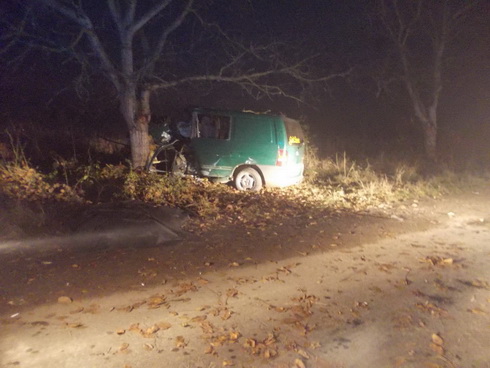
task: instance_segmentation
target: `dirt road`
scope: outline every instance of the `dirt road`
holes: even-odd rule
[[[490,189],[485,189],[437,201],[407,204],[385,215],[336,215],[315,219],[292,219],[266,232],[232,228],[158,248],[118,248],[101,252],[64,249],[43,253],[2,255],[0,358],[1,367],[238,367],[447,367],[490,368]]]

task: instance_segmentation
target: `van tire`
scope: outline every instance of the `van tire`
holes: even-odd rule
[[[262,177],[258,171],[251,167],[244,167],[246,168],[239,169],[236,173],[234,177],[234,185],[236,189],[246,191],[259,191],[262,189],[263,183]]]

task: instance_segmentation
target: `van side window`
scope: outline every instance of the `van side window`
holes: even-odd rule
[[[230,116],[218,115],[198,114],[198,137],[206,138],[219,139],[229,139],[230,135]]]

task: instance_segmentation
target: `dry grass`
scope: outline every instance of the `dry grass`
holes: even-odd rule
[[[461,188],[473,185],[478,181],[478,177],[468,174],[458,174],[449,170],[444,170],[433,176],[423,175],[423,166],[416,162],[398,162],[381,155],[375,159],[359,163],[349,158],[346,153],[320,159],[316,149],[310,145],[306,158],[307,171],[304,183],[298,186],[281,189],[264,189],[260,194],[239,192],[226,185],[213,185],[206,180],[191,178],[179,178],[134,171],[127,165],[113,165],[96,162],[81,163],[76,156],[67,159],[57,154],[51,158],[52,165],[49,173],[43,173],[31,164],[24,153],[23,146],[10,136],[10,159],[0,161],[0,195],[17,200],[44,202],[80,202],[91,203],[135,199],[156,204],[183,208],[200,219],[211,223],[230,222],[262,227],[285,216],[308,217],[314,216],[323,211],[357,211],[427,196],[436,197]]]

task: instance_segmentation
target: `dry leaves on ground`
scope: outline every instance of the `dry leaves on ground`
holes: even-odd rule
[[[274,333],[269,333],[267,337],[262,340],[258,340],[253,338],[249,338],[245,339],[243,346],[248,353],[252,355],[259,356],[268,359],[275,358],[278,354],[277,339]]]
[[[165,330],[170,328],[171,326],[172,325],[166,322],[160,322],[154,324],[149,327],[140,327],[139,323],[132,324],[127,330],[138,334],[142,336],[142,337],[149,338],[154,337],[157,332],[161,330]],[[125,333],[126,330],[122,329],[119,330],[115,333],[120,334]]]
[[[171,290],[171,291],[175,296],[179,297],[188,292],[194,292],[198,291],[199,287],[198,287],[192,282],[183,282],[178,285],[178,289],[175,290]]]

